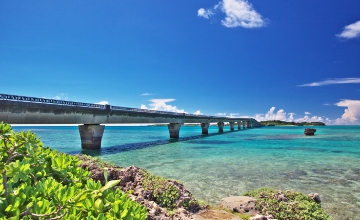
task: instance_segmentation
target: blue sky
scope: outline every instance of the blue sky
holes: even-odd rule
[[[292,121],[322,121],[328,124],[360,124],[360,0],[299,1],[220,0],[176,1],[155,0],[151,1],[125,0],[90,1],[48,0],[9,1],[0,0],[0,61],[1,93],[96,103],[103,101],[112,105],[214,115],[241,116],[255,117],[259,120],[276,119]]]

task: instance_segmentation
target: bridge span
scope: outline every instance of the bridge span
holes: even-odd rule
[[[238,130],[256,127],[262,127],[262,124],[252,118],[236,118],[209,116],[161,111],[105,105],[77,102],[51,99],[12,95],[4,94],[0,94],[0,120],[10,124],[80,124],[78,126],[83,149],[100,149],[103,133],[105,128],[105,124],[167,124],[169,132],[170,138],[179,138],[180,126],[186,123],[192,123],[199,124],[204,135],[208,134],[208,128],[211,123],[217,123],[219,133],[223,132],[225,122],[229,124],[230,130],[234,132],[235,122]]]

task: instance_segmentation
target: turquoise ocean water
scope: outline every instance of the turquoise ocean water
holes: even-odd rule
[[[333,126],[315,127],[317,131],[315,136],[304,136],[303,131],[305,127],[286,126],[266,127],[230,132],[228,127],[224,127],[225,133],[218,135],[216,126],[209,127],[209,136],[202,136],[200,126],[181,126],[180,137],[179,141],[169,140],[168,128],[164,126],[116,127],[107,126],[104,133],[101,151],[81,151],[81,143],[77,127],[14,127],[14,130],[31,130],[38,135],[46,146],[66,153],[86,153],[114,163],[123,167],[134,165],[147,169],[154,174],[181,181],[198,198],[214,204],[218,203],[221,198],[241,194],[249,190],[265,186],[285,190],[290,189],[308,193],[316,192],[320,194],[322,205],[334,219],[360,219],[360,126]]]

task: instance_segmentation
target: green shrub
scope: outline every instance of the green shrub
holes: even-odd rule
[[[147,215],[146,208],[136,203],[132,200],[124,193],[118,189],[114,191],[113,187],[119,183],[119,180],[108,181],[105,186],[89,178],[90,174],[89,172],[79,167],[79,162],[77,157],[61,153],[44,147],[35,134],[29,131],[15,133],[9,124],[0,123],[0,172],[2,176],[2,184],[0,184],[0,219],[58,219],[62,218],[71,220],[84,219],[146,219]]]
[[[246,193],[243,195],[252,197],[256,199],[257,208],[264,214],[267,213],[273,215],[275,219],[282,220],[328,220],[332,218],[322,209],[320,204],[316,203],[311,197],[298,192],[288,190],[281,193],[289,200],[285,202],[277,197],[279,191],[268,188],[261,188]]]
[[[172,185],[164,178],[156,176],[144,170],[143,169],[142,173],[144,177],[143,184],[144,188],[147,190],[151,190],[153,191],[153,195],[157,203],[161,206],[170,210],[174,209],[176,206],[176,202],[178,199],[180,195],[178,189],[174,186]]]

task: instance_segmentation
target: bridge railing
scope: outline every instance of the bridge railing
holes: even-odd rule
[[[5,100],[15,101],[32,102],[38,103],[53,104],[61,105],[74,106],[85,107],[96,108],[100,108],[105,109],[105,105],[96,104],[79,102],[68,101],[52,99],[42,98],[30,97],[24,96],[10,95],[4,94],[0,94],[0,99]]]
[[[128,111],[133,112],[145,113],[162,114],[174,115],[183,116],[200,116],[202,115],[198,115],[183,113],[173,112],[163,111],[151,110],[145,109],[133,108],[125,107],[115,106],[111,106],[111,109],[114,110]]]

